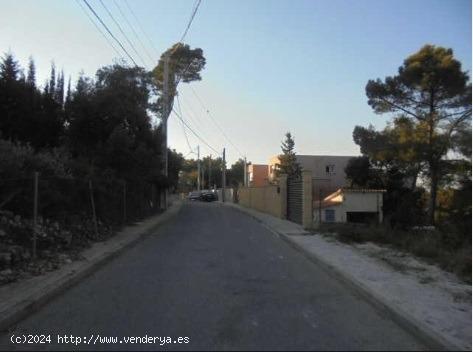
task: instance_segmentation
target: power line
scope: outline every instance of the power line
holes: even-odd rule
[[[126,54],[134,64],[136,66],[138,66],[133,58],[124,47],[120,41],[115,37],[108,27],[103,21],[100,17],[91,6],[88,2],[87,0],[83,0],[84,2],[90,10],[100,22],[102,25],[107,31],[112,38],[118,43],[121,48]]]
[[[185,127],[183,122],[181,119],[181,123],[184,135],[188,146],[190,151],[192,152],[192,148],[189,142],[189,140],[187,134],[185,130]],[[182,116],[182,113],[178,96],[176,96],[178,105],[179,114]]]
[[[192,12],[192,13],[186,28],[180,40],[181,44],[187,34],[190,27],[193,21],[199,7],[201,2],[201,0],[197,0]]]
[[[115,47],[108,37],[106,35],[100,28],[87,11],[80,1],[81,0],[76,0],[77,4],[80,6],[82,10],[86,15],[90,21],[104,38],[107,42],[112,48],[118,56],[118,57],[122,57],[122,56],[119,51]]]
[[[183,107],[187,106],[188,113],[187,115],[192,122],[194,126],[194,129],[201,133],[202,136],[208,140],[212,140],[208,136],[206,131],[200,128],[201,127],[206,125],[204,124],[192,108],[190,104],[187,103],[181,93],[181,97],[183,101]]]
[[[134,18],[136,23],[137,23],[139,28],[146,38],[154,51],[156,56],[158,57],[160,56],[159,52],[156,48],[144,29],[141,25],[141,24],[133,10],[129,4],[127,0],[124,0],[126,6]]]
[[[208,143],[193,130],[190,127],[183,119],[175,110],[173,107],[172,110],[174,113],[185,125],[194,135],[208,147],[213,151],[219,155],[220,155],[220,152],[219,152]]]
[[[104,3],[103,0],[99,0],[102,5],[106,11],[120,31],[125,39],[136,54],[139,58],[145,67],[147,65],[132,43],[129,39],[125,32],[124,32],[122,28],[116,20],[112,14]]]
[[[195,154],[196,153],[192,150],[189,152],[183,157],[184,159],[191,154]]]
[[[124,13],[116,0],[113,0],[114,3],[117,8],[131,30],[143,49],[145,53],[148,57],[154,66],[155,61],[149,52],[139,36],[138,35],[134,28],[134,27],[128,19],[126,15]]]
[[[203,108],[216,126],[225,138],[235,149],[240,155],[240,156],[244,158],[244,156],[239,149],[230,139],[226,134],[224,131],[216,121],[210,111],[205,105],[197,94],[192,86],[189,86],[191,89],[194,95],[197,99]]]
[[[191,117],[193,122],[196,126],[202,126],[204,125],[201,120],[195,112],[190,104],[185,100],[183,94],[182,96],[182,92],[179,92],[183,101],[183,106],[185,106],[187,108],[189,117]]]

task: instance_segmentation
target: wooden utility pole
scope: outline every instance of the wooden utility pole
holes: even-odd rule
[[[162,141],[163,163],[163,174],[167,179],[168,173],[168,168],[167,135],[167,122],[170,112],[168,108],[169,106],[169,99],[170,95],[169,88],[169,62],[170,58],[168,54],[164,56],[163,88],[163,95],[162,130],[163,136]],[[167,194],[168,190],[167,187],[164,191],[162,198],[162,208],[167,210]]]
[[[197,179],[197,190],[200,191],[201,180],[201,176],[200,159],[200,147],[198,144],[197,149],[197,153],[198,159],[197,161],[198,163],[197,168],[198,166]]]
[[[244,187],[247,187],[247,160],[245,156],[244,161]]]
[[[201,166],[201,190],[205,190],[205,163],[203,162]]]
[[[211,159],[212,155],[210,155],[209,159],[208,176],[208,188],[210,191],[211,187]]]
[[[222,202],[225,202],[226,177],[226,169],[225,152],[225,148],[223,148],[223,161],[222,178]]]

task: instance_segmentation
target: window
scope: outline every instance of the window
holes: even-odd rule
[[[332,165],[326,165],[325,168],[325,172],[327,175],[331,175],[335,174],[335,165],[331,164]]]
[[[326,209],[325,212],[325,221],[328,222],[335,222],[335,210],[331,209]]]
[[[249,177],[251,183],[253,180],[253,172],[249,172]]]
[[[325,170],[327,175],[331,175],[335,173],[334,171],[335,165],[331,164],[330,165],[326,165]]]

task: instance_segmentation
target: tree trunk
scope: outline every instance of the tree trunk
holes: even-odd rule
[[[435,221],[436,201],[437,197],[438,179],[438,169],[436,165],[431,164],[430,167],[430,177],[431,181],[430,188],[430,196],[429,203],[428,216],[428,220],[430,225],[435,225]]]

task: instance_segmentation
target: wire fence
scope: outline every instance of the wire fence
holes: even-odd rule
[[[124,225],[131,223],[160,212],[160,190],[152,184],[147,182],[133,182],[113,179],[99,178],[43,177],[38,173],[34,173],[28,178],[20,178],[0,179],[0,248],[2,242],[30,248],[32,257],[36,257],[37,250],[46,249],[59,245],[83,245],[88,241],[102,240],[112,235],[115,230]]]

